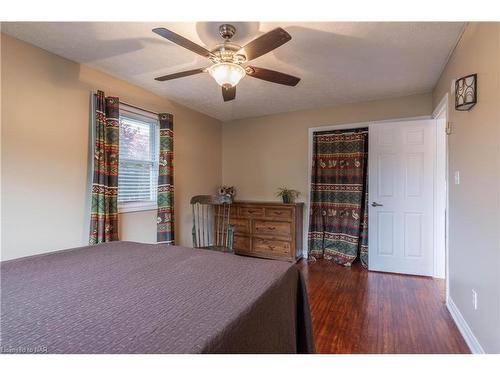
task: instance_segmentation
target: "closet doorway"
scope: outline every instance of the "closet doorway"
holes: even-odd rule
[[[329,190],[328,194],[321,193],[322,201],[331,198],[331,202],[321,207],[331,207],[333,211],[323,210],[323,215],[338,215],[325,220],[345,220],[345,215],[363,215],[363,208],[356,199],[345,197],[349,190],[353,195],[360,186],[348,186],[349,179],[337,182],[341,187],[336,186],[335,176],[339,174],[337,170],[341,158],[349,159],[349,155],[335,155],[336,150],[330,154],[326,152],[318,159],[315,134],[352,133],[364,128],[368,131],[367,196],[363,201],[368,217],[367,228],[368,236],[365,250],[361,233],[365,228],[360,228],[358,240],[358,251],[354,255],[359,259],[365,256],[368,270],[428,276],[442,277],[437,255],[444,254],[444,240],[437,236],[444,236],[444,207],[440,204],[445,196],[445,179],[436,174],[443,161],[438,158],[445,154],[438,151],[445,147],[438,142],[438,131],[443,131],[432,118],[419,118],[379,122],[361,123],[309,129],[309,191],[307,205],[305,245],[308,256],[320,254],[319,250],[323,245],[323,254],[328,254],[325,258],[343,264],[330,255],[338,253],[343,254],[358,233],[352,230],[353,219],[346,225],[332,225],[323,234],[318,229],[318,190]],[[317,179],[317,162],[322,162],[327,171],[322,173],[333,177],[326,186],[320,186],[324,182]],[[351,260],[343,265],[351,265],[353,252],[351,248]],[[360,160],[352,159],[354,163]]]

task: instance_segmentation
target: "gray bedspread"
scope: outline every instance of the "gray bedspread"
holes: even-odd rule
[[[0,344],[2,353],[44,352],[53,353],[313,353],[314,349],[307,296],[303,280],[297,266],[286,262],[273,261],[174,246],[144,244],[129,242],[114,242],[95,246],[72,249],[2,262],[1,267],[1,303]]]

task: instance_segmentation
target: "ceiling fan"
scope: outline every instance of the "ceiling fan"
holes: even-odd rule
[[[219,34],[224,39],[223,43],[218,45],[210,51],[199,45],[165,28],[156,28],[151,31],[178,45],[209,59],[213,64],[209,67],[190,70],[154,78],[158,81],[165,81],[197,74],[207,72],[211,75],[222,88],[222,95],[225,102],[235,99],[236,93],[236,85],[246,75],[271,82],[291,86],[298,85],[300,78],[272,70],[251,66],[242,66],[247,62],[263,55],[277,48],[291,40],[291,36],[282,28],[277,28],[251,41],[243,47],[231,42],[231,38],[236,34],[236,28],[230,24],[221,24],[219,28]]]

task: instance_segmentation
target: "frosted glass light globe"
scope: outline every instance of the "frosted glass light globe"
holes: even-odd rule
[[[246,75],[245,69],[241,66],[237,64],[231,63],[218,63],[209,67],[208,70],[209,74],[213,77],[220,86],[230,85],[232,87],[238,84],[241,79]]]

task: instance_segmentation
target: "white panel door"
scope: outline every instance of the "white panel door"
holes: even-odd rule
[[[435,120],[413,120],[370,125],[369,145],[369,270],[432,276],[434,257],[434,191],[436,143]]]

